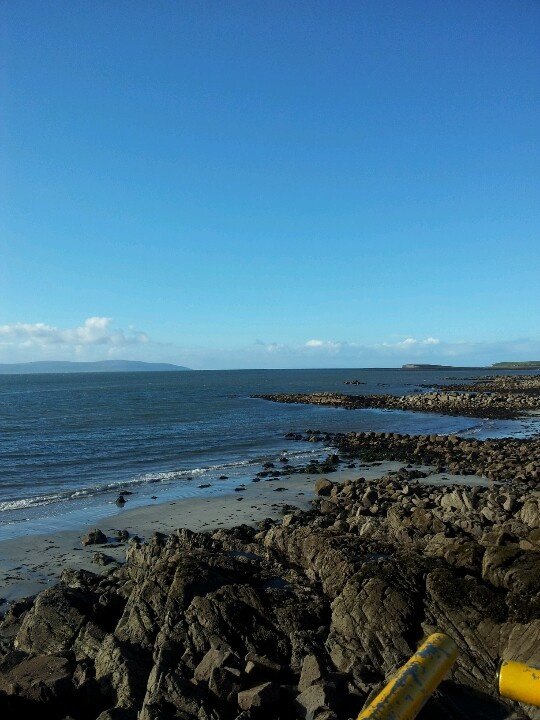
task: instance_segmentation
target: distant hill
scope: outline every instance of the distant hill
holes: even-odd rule
[[[492,365],[493,368],[506,369],[540,369],[540,361],[526,361],[522,362],[502,362],[496,363]]]
[[[189,368],[168,363],[157,363],[123,360],[105,360],[92,362],[62,361],[39,361],[23,363],[0,364],[0,374],[28,374],[51,373],[87,373],[110,372],[138,372],[161,371],[187,371]]]

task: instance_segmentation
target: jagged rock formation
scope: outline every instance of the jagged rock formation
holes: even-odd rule
[[[424,635],[436,629],[451,634],[461,651],[451,678],[443,683],[422,712],[421,718],[539,718],[538,712],[497,698],[494,677],[499,657],[540,664],[540,496],[523,484],[491,488],[437,487],[418,483],[413,472],[403,470],[376,483],[359,480],[342,484],[319,483],[319,497],[310,512],[290,511],[280,521],[197,534],[184,529],[169,536],[156,534],[148,544],[130,540],[126,564],[102,576],[83,571],[64,571],[61,583],[30,600],[15,603],[0,624],[0,709],[7,718],[26,712],[49,720],[214,720],[271,718],[352,719],[393,670],[407,659]]]

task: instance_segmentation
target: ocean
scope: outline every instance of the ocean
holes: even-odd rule
[[[253,393],[331,391],[364,394],[413,392],[424,383],[446,383],[486,375],[486,370],[454,370],[428,371],[331,369],[327,370],[288,370],[210,371],[0,376],[0,540],[35,533],[72,528],[111,513],[120,490],[129,491],[129,507],[185,497],[229,492],[241,482],[250,480],[263,464],[285,454],[295,463],[324,455],[326,448],[285,439],[285,434],[314,428],[326,431],[390,431],[415,434],[457,433],[479,437],[527,436],[538,429],[537,419],[497,421],[388,410],[352,410],[277,404],[250,398]],[[344,380],[360,379],[365,385],[344,385]]]

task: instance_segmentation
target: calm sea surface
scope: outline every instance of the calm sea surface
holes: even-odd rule
[[[353,393],[411,393],[422,383],[448,382],[449,375],[456,380],[486,375],[486,371],[339,370],[217,371],[0,376],[0,538],[73,526],[90,517],[104,516],[121,488],[132,490],[129,507],[167,499],[224,492],[256,473],[263,461],[275,459],[282,452],[304,459],[323,452],[319,447],[284,439],[286,432],[316,428],[329,431],[368,430],[414,433],[464,433],[479,437],[524,436],[538,429],[534,421],[494,421],[395,411],[330,409],[311,406],[276,404],[249,398],[252,393],[277,392],[337,391]],[[346,379],[361,379],[366,385],[343,386]],[[201,484],[211,483],[212,488],[198,489]]]

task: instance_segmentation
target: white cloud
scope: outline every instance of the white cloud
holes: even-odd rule
[[[154,341],[145,333],[130,326],[126,329],[116,328],[111,317],[89,317],[79,325],[72,327],[60,327],[43,323],[13,323],[0,326],[0,362],[16,362],[51,359],[97,360],[107,358],[116,358],[171,362],[199,369],[240,368],[378,367],[398,366],[408,362],[471,365],[484,365],[503,360],[528,360],[540,359],[540,339],[499,340],[494,342],[472,341],[448,341],[429,335],[422,338],[404,335],[376,343],[311,338],[292,343],[258,340],[249,345],[221,347],[189,346]]]
[[[409,349],[418,346],[423,347],[421,346],[438,345],[441,341],[438,339],[433,337],[429,337],[425,339],[418,339],[409,337],[402,340],[394,343],[390,343],[386,342],[382,343],[382,347],[388,348],[405,349]]]
[[[87,349],[98,348],[105,349],[109,352],[130,346],[143,345],[149,343],[149,338],[145,333],[130,329],[126,331],[112,327],[112,319],[107,317],[91,317],[86,319],[82,325],[70,328],[62,328],[42,323],[16,323],[0,326],[0,348],[5,353],[9,351],[33,350],[38,354],[49,351],[74,353],[81,354]]]
[[[328,367],[393,367],[410,362],[467,365],[486,365],[503,360],[524,360],[540,358],[540,340],[530,339],[488,342],[484,341],[446,341],[433,336],[421,338],[402,336],[404,338],[369,344],[356,341],[336,341],[313,338],[301,343],[288,344],[257,342],[255,346],[233,349],[226,349],[205,355],[213,367],[239,367],[273,367],[277,368]],[[264,356],[257,352],[257,347],[264,348]]]
[[[306,342],[305,345],[306,348],[312,348],[323,349],[333,351],[339,350],[343,343],[339,342],[318,340],[319,339],[311,339]]]

